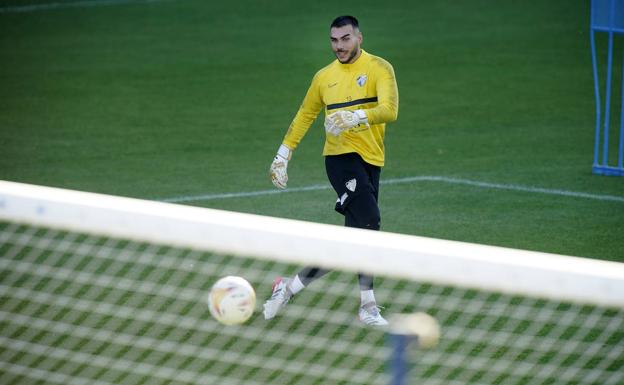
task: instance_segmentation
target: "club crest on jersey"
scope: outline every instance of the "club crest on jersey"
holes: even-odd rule
[[[357,83],[360,87],[363,87],[367,80],[367,75],[365,74],[363,74],[359,76],[358,77],[356,81]]]
[[[356,188],[357,182],[355,178],[346,182],[345,186],[349,191],[354,192]]]

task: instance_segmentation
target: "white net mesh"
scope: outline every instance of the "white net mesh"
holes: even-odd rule
[[[393,348],[383,330],[362,326],[356,317],[360,299],[356,272],[361,266],[337,270],[313,283],[296,296],[276,318],[266,322],[261,313],[262,302],[270,295],[272,279],[278,275],[292,276],[304,265],[178,246],[14,223],[4,215],[0,227],[0,383],[5,384],[365,384],[388,384],[392,378],[386,362]],[[439,345],[431,350],[412,349],[408,384],[624,384],[624,307],[616,304],[592,304],[498,292],[382,275],[375,280],[375,294],[384,314],[424,311],[436,317],[443,329]],[[242,275],[256,288],[259,300],[254,317],[242,326],[222,326],[211,318],[205,300],[211,284],[224,275]],[[12,202],[0,199],[0,212]]]

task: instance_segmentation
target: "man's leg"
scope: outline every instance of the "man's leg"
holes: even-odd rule
[[[380,230],[380,214],[377,202],[379,185],[380,168],[367,164],[356,153],[326,157],[326,168],[328,177],[338,196],[336,204],[336,210],[345,216],[345,226],[374,230]],[[272,297],[264,304],[264,314],[266,319],[273,318],[278,311],[288,302],[290,298],[314,280],[319,278],[328,273],[329,270],[316,267],[305,267],[292,279],[277,278],[274,284]],[[379,313],[373,291],[373,276],[364,274],[358,274],[361,297],[361,305],[359,313],[360,320],[370,325],[383,325],[388,324]]]
[[[304,286],[306,286],[314,280],[319,278],[327,274],[330,270],[320,268],[316,267],[304,267],[297,275]]]
[[[380,229],[380,213],[375,196],[371,193],[361,194],[351,201],[345,212],[345,226],[359,228],[363,229],[378,230]],[[360,291],[373,290],[373,276],[363,274],[359,274]]]
[[[347,207],[345,213],[345,226],[374,230],[380,230],[380,213],[375,195],[372,191],[368,193],[363,193],[354,198]],[[371,325],[386,325],[387,321],[382,317],[376,304],[376,300],[374,294],[373,276],[365,274],[358,274],[361,298],[361,306],[359,312],[359,317],[362,322]]]
[[[338,199],[335,210],[345,215],[345,226],[350,227],[373,230],[379,230],[381,219],[380,211],[378,205],[378,196],[380,172],[381,168],[366,163],[356,154],[348,154],[343,157],[326,158],[327,171],[331,182],[338,195]],[[369,325],[386,325],[387,321],[382,317],[376,304],[373,287],[374,276],[366,274],[358,274],[361,302],[359,317],[361,321]]]

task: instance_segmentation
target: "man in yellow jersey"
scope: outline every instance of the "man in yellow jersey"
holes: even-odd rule
[[[326,139],[323,152],[329,181],[337,193],[336,210],[345,216],[345,226],[375,230],[380,230],[380,215],[378,203],[379,179],[381,168],[384,164],[384,144],[385,124],[398,118],[398,93],[394,71],[390,63],[361,49],[362,36],[357,19],[352,16],[340,16],[333,21],[330,27],[331,47],[337,59],[316,73],[302,103],[281,144],[270,168],[272,183],[281,190],[287,187],[287,166],[292,154],[321,110],[325,109],[325,121]],[[312,281],[329,271],[320,268],[306,267],[291,279],[278,277],[274,283],[271,297],[264,305],[264,317],[270,320],[297,293]],[[359,274],[361,298],[359,319],[367,325],[387,325],[386,321],[381,315],[374,296],[372,276]]]

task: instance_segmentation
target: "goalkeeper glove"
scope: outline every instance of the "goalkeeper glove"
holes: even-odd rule
[[[286,188],[288,179],[287,170],[287,166],[292,154],[292,150],[284,145],[282,144],[279,148],[277,153],[270,167],[270,174],[272,182],[277,188],[284,189]]]
[[[353,111],[341,110],[327,116],[325,120],[325,128],[326,132],[335,136],[339,136],[344,131],[364,123],[368,128],[368,119],[364,110],[357,110]]]

